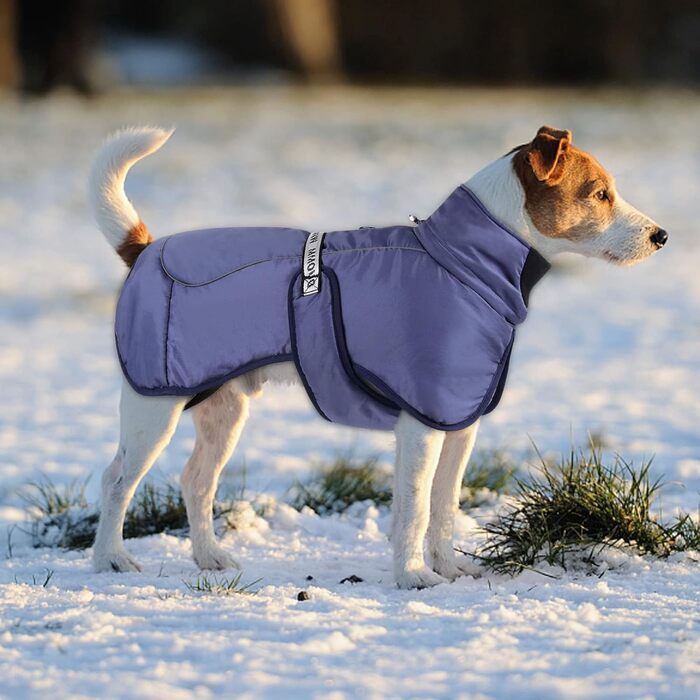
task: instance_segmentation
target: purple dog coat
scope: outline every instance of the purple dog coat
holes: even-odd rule
[[[318,233],[282,228],[235,228],[192,231],[157,240],[142,252],[123,286],[116,312],[116,342],[122,369],[132,387],[143,395],[184,395],[200,401],[233,377],[270,363],[294,361],[313,405],[325,419],[356,427],[391,430],[402,408],[429,426],[444,430],[461,429],[496,407],[503,389],[516,326],[526,318],[529,291],[550,267],[543,257],[516,235],[499,224],[465,186],[458,187],[430,218],[415,225]]]

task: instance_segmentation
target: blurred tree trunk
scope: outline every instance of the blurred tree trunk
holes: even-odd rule
[[[306,76],[313,79],[325,79],[337,77],[341,67],[338,16],[335,0],[273,0],[273,6],[277,21],[282,33],[283,40],[294,61]]]
[[[29,94],[44,95],[60,85],[65,85],[86,96],[91,94],[92,90],[87,74],[87,59],[88,41],[93,25],[95,0],[61,0],[57,2],[46,2],[42,0],[17,0],[19,49],[22,64],[23,90]]]
[[[640,7],[635,8],[635,12],[620,11],[607,14],[606,31],[602,48],[609,71],[609,77],[618,82],[628,83],[641,80],[643,71],[643,58],[647,42],[644,31],[646,27],[652,27],[657,26],[651,15],[649,4],[640,3]],[[605,12],[606,7],[603,3],[599,3],[601,14]]]
[[[18,82],[18,76],[19,68],[17,56],[16,16],[14,0],[0,0],[0,87],[14,87]]]

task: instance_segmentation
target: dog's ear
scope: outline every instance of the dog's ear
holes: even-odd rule
[[[528,147],[527,160],[538,180],[544,182],[552,178],[563,154],[567,151],[572,139],[571,131],[567,130],[559,130],[543,125],[538,131],[535,138]]]

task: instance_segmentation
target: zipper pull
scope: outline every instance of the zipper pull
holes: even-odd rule
[[[422,223],[426,220],[425,219],[421,219],[416,216],[413,214],[409,214],[408,218],[412,223],[416,225]]]

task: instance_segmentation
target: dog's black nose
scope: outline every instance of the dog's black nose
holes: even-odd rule
[[[666,230],[658,228],[651,234],[650,238],[651,242],[656,245],[657,248],[662,248],[666,243],[668,239],[668,234]]]

